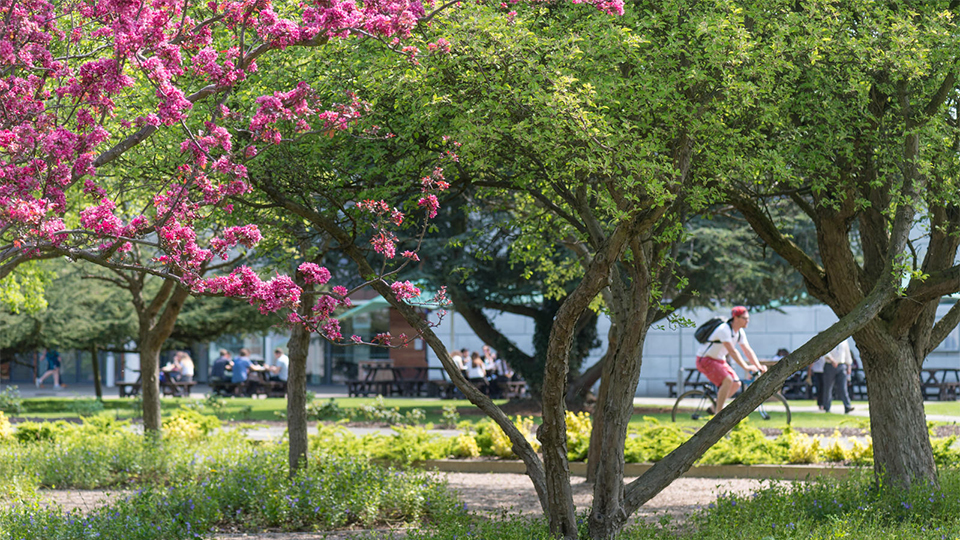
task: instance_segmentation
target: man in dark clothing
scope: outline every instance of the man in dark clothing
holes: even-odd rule
[[[220,381],[226,381],[227,379],[225,371],[232,368],[232,362],[230,354],[226,349],[220,349],[220,355],[217,360],[215,360],[211,368],[211,374],[210,378],[211,382]]]

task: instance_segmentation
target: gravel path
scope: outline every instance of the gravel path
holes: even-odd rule
[[[529,478],[522,474],[484,473],[437,473],[446,478],[450,488],[457,493],[469,510],[488,515],[510,514],[537,515],[541,514],[535,491]],[[683,519],[698,507],[707,505],[723,493],[747,494],[752,492],[762,485],[763,481],[750,479],[727,479],[679,478],[638,511],[635,518],[655,521],[666,514],[676,518]],[[86,511],[122,496],[125,492],[107,491],[52,490],[40,492],[45,502],[59,505],[66,510],[77,508]],[[363,531],[348,531],[333,533],[261,533],[218,535],[215,540],[348,540]],[[587,508],[591,499],[590,486],[585,483],[583,478],[573,477],[574,501],[578,508]]]

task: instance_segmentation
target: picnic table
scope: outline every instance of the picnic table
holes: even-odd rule
[[[176,397],[189,397],[192,387],[197,384],[195,381],[181,382],[167,380],[159,383],[160,388],[162,395]],[[126,382],[116,383],[120,397],[133,397],[139,395],[142,389],[141,377],[138,370],[130,370],[139,373],[135,382]]]
[[[924,399],[937,399],[943,401],[955,401],[957,398],[957,391],[960,386],[960,369],[954,368],[925,368],[920,371],[921,387]]]
[[[452,397],[452,382],[447,379],[446,374],[442,367],[414,366],[396,366],[379,363],[364,366],[366,373],[362,378],[346,381],[349,396],[367,396],[371,394],[386,396],[411,396]],[[430,379],[430,373],[438,371],[440,375],[440,379]]]
[[[677,384],[677,381],[666,381],[665,383],[668,388],[669,393],[669,397],[677,397],[678,393],[683,393],[689,389],[702,388],[711,384],[701,372],[695,368],[685,368],[686,374],[682,386],[679,390],[675,388]]]

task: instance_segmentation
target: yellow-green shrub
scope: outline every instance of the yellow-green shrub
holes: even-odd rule
[[[13,440],[14,436],[14,432],[12,427],[9,421],[6,417],[3,411],[0,411],[0,442],[5,441],[9,441]]]
[[[785,462],[788,454],[788,443],[785,436],[773,441],[766,438],[760,430],[752,426],[745,420],[732,429],[727,437],[720,440],[704,454],[700,461],[704,464],[780,464]]]
[[[470,458],[480,456],[480,448],[473,436],[469,434],[460,434],[454,441],[452,456],[459,458]]]
[[[805,434],[796,433],[791,431],[787,438],[789,446],[787,456],[787,461],[792,464],[806,464],[819,462],[820,457],[820,440],[816,437],[811,437]]]
[[[858,465],[863,465],[872,463],[873,459],[873,448],[872,439],[868,439],[866,446],[858,441],[854,440],[851,448],[848,452],[848,456],[851,462]]]
[[[660,460],[689,438],[689,435],[680,428],[674,425],[662,425],[653,417],[644,417],[644,424],[630,431],[636,436],[626,438],[625,444],[625,459],[627,463],[655,462]]]
[[[204,415],[194,410],[181,408],[176,411],[168,418],[163,421],[163,435],[165,439],[194,441],[206,436],[214,429],[219,427],[220,423],[219,419],[213,416]]]
[[[828,462],[841,462],[851,459],[847,449],[840,443],[841,435],[838,429],[833,434],[834,441],[822,451],[824,460]]]
[[[581,461],[586,459],[592,430],[592,423],[590,415],[586,412],[574,413],[568,410],[565,415],[567,434],[567,452],[568,460],[573,461]]]

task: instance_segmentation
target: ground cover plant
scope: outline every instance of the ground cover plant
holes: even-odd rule
[[[13,428],[3,415],[0,427],[0,539],[132,538],[136,539],[197,538],[212,530],[330,530],[353,526],[369,527],[397,523],[419,523],[457,510],[456,500],[447,494],[442,483],[427,473],[394,469],[361,459],[318,452],[294,478],[288,477],[286,444],[255,442],[215,429],[221,425],[219,419],[184,408],[165,418],[163,439],[146,438],[129,429],[129,424],[105,414],[91,417],[78,424],[63,422],[23,423]],[[86,515],[39,507],[36,494],[43,488],[75,489],[118,488],[134,490],[130,496]]]

